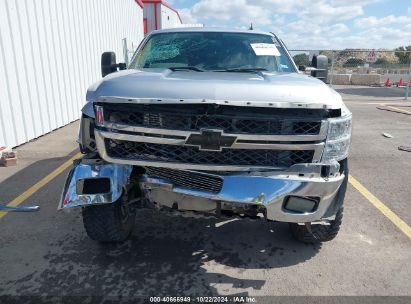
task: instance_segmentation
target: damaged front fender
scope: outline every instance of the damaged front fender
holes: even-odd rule
[[[83,159],[70,171],[65,184],[58,209],[66,209],[74,207],[93,205],[114,203],[120,198],[129,181],[133,167],[129,165],[108,164],[101,160],[89,159]]]

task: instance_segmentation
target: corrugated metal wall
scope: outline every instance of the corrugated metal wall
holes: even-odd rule
[[[85,101],[86,90],[89,85],[101,78],[100,65],[100,54],[105,51],[116,51],[119,61],[123,61],[122,39],[127,38],[129,46],[138,44],[144,36],[143,21],[143,9],[133,0],[0,0],[0,146],[4,145],[14,147],[51,131],[79,118],[81,108]]]

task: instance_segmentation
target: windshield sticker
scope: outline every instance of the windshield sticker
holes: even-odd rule
[[[281,55],[277,48],[274,44],[260,43],[253,43],[255,44],[251,44],[251,46],[257,56],[281,56]]]

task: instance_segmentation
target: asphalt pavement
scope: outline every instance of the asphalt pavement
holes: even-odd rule
[[[41,212],[20,214],[10,213],[0,218],[0,295],[37,296],[120,296],[127,297],[150,296],[214,296],[218,295],[267,296],[411,296],[411,239],[398,224],[398,218],[409,228],[411,224],[411,186],[411,153],[397,150],[400,145],[411,145],[411,114],[411,103],[385,96],[357,95],[339,88],[354,116],[353,141],[350,160],[351,175],[397,217],[384,213],[385,209],[377,208],[371,198],[350,185],[347,192],[342,230],[334,241],[320,245],[306,245],[293,240],[286,224],[249,220],[236,220],[198,219],[172,216],[147,210],[140,213],[131,240],[119,245],[101,245],[89,239],[84,231],[80,211],[76,209],[66,212],[57,211],[57,205],[68,169],[51,179],[24,201],[23,205],[39,204]],[[11,202],[78,152],[75,140],[79,123],[74,123],[18,148],[19,162],[18,167],[0,168],[0,204]],[[381,104],[390,104],[407,112],[399,113],[376,109]],[[383,137],[382,133],[389,133],[392,138]]]
[[[406,87],[398,87],[394,86],[390,87],[380,87],[358,86],[350,86],[336,85],[335,88],[338,92],[347,96],[347,97],[354,96],[358,97],[375,98],[401,98],[401,99],[405,97]],[[411,88],[409,94],[411,99]]]

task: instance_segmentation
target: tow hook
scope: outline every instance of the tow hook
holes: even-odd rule
[[[306,228],[311,235],[316,239],[318,239],[318,237],[313,233],[311,228],[311,224],[310,222],[306,222],[305,224]]]

